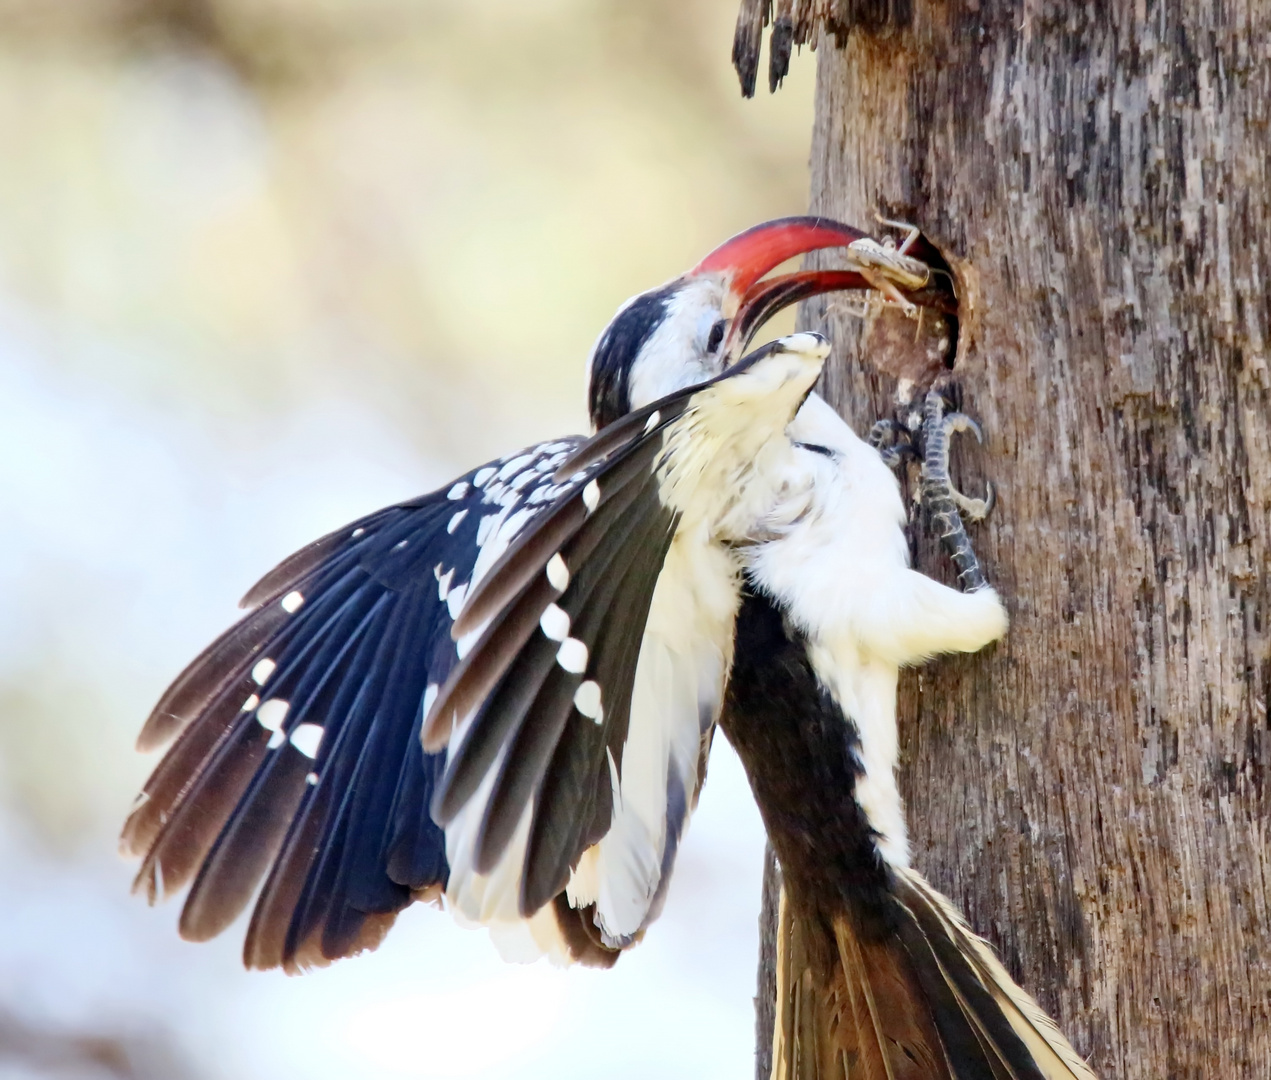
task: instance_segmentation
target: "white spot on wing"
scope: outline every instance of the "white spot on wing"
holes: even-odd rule
[[[409,539],[403,539],[393,546],[392,550],[397,551],[405,548],[409,543]]]
[[[446,598],[448,612],[452,620],[456,620],[461,612],[470,583],[466,582],[452,588]]]
[[[443,575],[438,578],[438,592],[439,600],[446,601],[449,595],[451,582],[456,568],[452,568]]]
[[[563,641],[557,654],[557,662],[565,671],[576,674],[582,674],[586,669],[588,658],[588,651],[586,645],[578,639],[570,637]]]
[[[324,732],[323,726],[311,723],[302,723],[290,734],[290,742],[295,748],[311,760],[316,757]]]
[[[568,637],[571,624],[570,615],[554,603],[548,605],[540,619],[540,627],[542,631],[550,640],[564,642]]]
[[[298,610],[304,604],[304,597],[302,593],[298,591],[291,591],[283,597],[280,603],[282,608],[289,613],[293,613]]]
[[[523,454],[515,457],[505,464],[499,471],[498,475],[500,480],[506,481],[522,470],[534,460],[534,455]]]
[[[263,685],[271,675],[275,669],[276,665],[275,661],[269,658],[264,658],[257,663],[252,669],[251,676],[254,682],[258,685]]]
[[[574,705],[582,715],[591,719],[598,725],[603,722],[603,711],[601,689],[598,683],[593,680],[586,680],[580,684],[574,695]]]
[[[455,513],[450,519],[447,526],[447,532],[451,535],[467,515],[469,509],[465,508]]]
[[[482,518],[478,525],[476,540],[477,546],[482,547],[488,540],[491,532],[498,519],[498,514],[488,514]]]
[[[259,696],[255,694],[251,694],[245,701],[242,707],[241,711],[248,712],[255,710],[260,702]]]
[[[353,539],[357,539],[364,535],[366,531],[364,527],[359,527],[352,532],[351,537]]]
[[[478,488],[483,488],[496,473],[498,469],[488,466],[479,470],[473,478],[473,485]]]
[[[496,540],[508,543],[515,538],[535,515],[533,510],[523,509],[510,514],[500,527],[497,534]]]
[[[463,498],[467,493],[469,489],[469,484],[465,481],[458,481],[451,487],[447,493],[448,500],[457,500]]]
[[[439,684],[432,683],[427,686],[423,699],[422,714],[426,721],[439,693]]]
[[[555,553],[546,565],[546,575],[550,584],[558,593],[562,593],[568,588],[570,577],[568,569],[560,553]]]
[[[317,784],[319,779],[317,772],[311,772],[306,775],[306,784],[312,786]]]
[[[281,699],[269,699],[259,706],[256,712],[256,718],[262,727],[272,732],[277,732],[281,727],[289,709],[289,702]]]
[[[600,498],[600,489],[598,483],[593,479],[584,487],[582,495],[583,500],[588,512],[594,511],[598,505]]]
[[[656,427],[661,419],[659,410],[655,410],[647,419],[644,429],[646,435]]]

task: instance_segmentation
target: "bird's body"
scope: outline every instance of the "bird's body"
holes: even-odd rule
[[[1002,635],[1007,627],[1005,611],[991,587],[963,594],[912,569],[903,528],[906,520],[897,480],[879,457],[820,397],[809,397],[789,431],[796,446],[817,447],[800,455],[792,488],[807,494],[775,507],[765,526],[772,538],[747,550],[747,574],[758,589],[775,600],[809,641],[810,658],[819,676],[858,728],[865,771],[856,791],[886,854],[897,863],[907,862],[907,837],[894,775],[897,752],[895,706],[898,669],[944,652],[974,652]]]
[[[734,655],[721,726],[742,760],[781,868],[783,883],[778,932],[774,1080],[877,1077],[881,1080],[962,1080],[982,1076],[1030,1077],[1034,1080],[1092,1080],[1093,1075],[1027,993],[1018,987],[951,905],[911,869],[904,815],[895,775],[897,762],[896,687],[900,668],[941,653],[977,651],[1006,632],[1006,613],[991,587],[960,593],[910,569],[898,483],[877,452],[861,441],[822,400],[810,396],[788,431],[797,449],[792,499],[776,505],[759,530],[765,538],[745,550],[746,585],[736,624]]]
[[[157,705],[139,739],[143,749],[177,736],[125,825],[123,848],[144,858],[137,883],[154,899],[194,881],[181,918],[182,935],[199,940],[221,932],[258,892],[244,954],[247,965],[296,971],[375,946],[407,903],[441,894],[462,921],[488,926],[506,954],[608,965],[657,917],[727,689],[730,727],[790,881],[790,907],[806,921],[821,983],[852,993],[858,1032],[880,1028],[870,971],[892,970],[898,1023],[915,1025],[928,1052],[950,1050],[947,1002],[915,1006],[931,985],[904,981],[902,906],[930,890],[908,868],[907,834],[895,779],[897,670],[941,651],[973,651],[1005,632],[1005,613],[991,588],[960,594],[909,569],[898,485],[882,461],[811,389],[829,349],[817,335],[797,334],[738,359],[758,323],[785,303],[828,289],[859,286],[856,273],[812,272],[758,280],[783,260],[810,248],[850,244],[862,234],[821,219],[785,219],[741,233],[685,275],[626,304],[596,343],[588,365],[593,435],[546,442],[475,469],[434,493],[372,514],[308,546],[265,577],[243,601],[252,611],[188,667]],[[894,1080],[887,1051],[856,1037],[870,1074]],[[929,919],[954,920],[937,896]]]

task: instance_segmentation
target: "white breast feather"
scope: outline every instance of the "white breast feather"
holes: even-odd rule
[[[807,451],[794,460],[805,478],[791,477],[788,487],[804,492],[798,515],[778,507],[766,520],[774,539],[750,549],[747,559],[756,581],[773,597],[811,642],[810,657],[819,677],[859,728],[864,775],[854,793],[879,835],[882,854],[897,866],[909,863],[903,809],[895,780],[897,745],[895,702],[899,668],[942,652],[977,650],[1006,632],[1006,615],[993,589],[963,594],[910,569],[903,528],[905,516],[897,481],[880,458],[822,399],[811,395],[789,428],[792,440],[829,447],[835,458]]]

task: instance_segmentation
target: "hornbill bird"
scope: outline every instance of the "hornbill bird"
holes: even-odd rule
[[[959,594],[908,569],[898,488],[880,457],[810,391],[827,350],[815,335],[795,335],[734,363],[762,318],[794,298],[882,281],[916,292],[922,280],[891,275],[891,254],[857,247],[864,234],[816,219],[789,219],[742,233],[682,277],[625,305],[596,344],[589,366],[593,439],[558,440],[483,466],[430,496],[376,513],[306,547],[263,579],[244,601],[255,610],[198,658],[165,694],[141,734],[143,747],[183,733],[150,780],[125,828],[124,846],[145,856],[138,882],[153,897],[194,880],[180,923],[187,938],[215,935],[247,904],[264,876],[244,950],[248,966],[299,969],[374,946],[411,899],[444,893],[459,918],[488,925],[505,952],[609,965],[657,916],[732,669],[725,717],[788,875],[802,949],[818,950],[813,985],[830,1056],[867,1076],[1080,1075],[1077,1056],[937,895],[908,869],[904,824],[894,780],[896,669],[933,652],[976,649],[1004,631],[1005,615],[990,588]],[[798,250],[845,244],[856,269],[759,278]],[[931,476],[947,480],[947,461],[931,460]],[[1045,1050],[1071,1070],[1051,1072]]]
[[[443,895],[460,920],[487,925],[504,954],[609,964],[659,912],[678,842],[698,790],[730,660],[738,560],[723,541],[740,540],[747,479],[793,413],[779,396],[753,411],[782,423],[733,429],[747,409],[718,411],[719,429],[688,422],[706,415],[684,391],[730,370],[763,320],[791,302],[820,291],[868,284],[857,271],[803,272],[764,279],[780,262],[816,248],[856,244],[865,234],[819,218],[787,218],[754,227],[720,246],[687,273],[626,303],[598,339],[589,359],[589,408],[596,435],[540,443],[472,470],[434,493],[373,513],[314,542],[269,572],[241,601],[250,612],[197,657],[162,695],[137,740],[143,751],[176,739],[146,783],[124,827],[120,847],[143,860],[135,885],[153,900],[191,886],[179,920],[182,936],[203,941],[224,929],[257,894],[243,952],[247,966],[295,971],[375,947],[404,906]],[[714,497],[684,503],[695,484],[668,485],[672,443],[718,482]],[[710,392],[717,396],[749,384],[732,376]]]

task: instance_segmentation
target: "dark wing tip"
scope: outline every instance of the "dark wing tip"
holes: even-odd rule
[[[336,551],[346,544],[356,541],[373,521],[395,508],[390,507],[334,531],[312,542],[287,557],[252,586],[239,602],[239,608],[250,609],[255,608],[271,599],[279,597],[321,565]]]
[[[575,908],[571,906],[565,893],[561,892],[554,897],[553,906],[557,925],[571,958],[584,966],[605,969],[613,967],[623,950],[605,945],[595,924],[596,905],[592,904],[581,908]]]
[[[166,710],[156,708],[145,721],[135,741],[135,751],[142,753],[149,753],[164,747],[186,725],[186,718]]]

